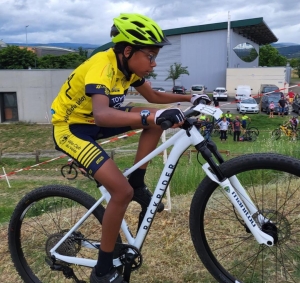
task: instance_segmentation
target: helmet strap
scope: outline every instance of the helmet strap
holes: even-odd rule
[[[117,52],[115,51],[118,62],[120,63],[119,60],[118,53],[121,53],[122,55],[122,64],[119,64],[121,68],[122,69],[120,69],[125,76],[126,80],[129,81],[131,77],[132,73],[129,69],[128,65],[128,61],[133,55],[136,50],[135,48],[131,46],[131,50],[129,55],[127,58],[124,53],[126,46],[124,45],[122,52],[118,52],[119,50]]]

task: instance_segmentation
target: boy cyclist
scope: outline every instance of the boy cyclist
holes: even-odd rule
[[[179,108],[158,110],[153,108],[143,107],[121,107],[128,90],[131,85],[149,102],[163,104],[189,101],[195,105],[199,103],[211,103],[207,95],[181,95],[153,91],[143,78],[153,71],[160,48],[170,44],[159,26],[150,18],[137,14],[122,14],[114,19],[114,23],[111,29],[111,36],[115,46],[107,51],[97,53],[74,70],[62,87],[52,106],[52,122],[54,126],[53,136],[56,148],[66,153],[80,164],[91,175],[109,191],[111,199],[107,206],[103,219],[101,245],[97,263],[91,274],[90,283],[125,283],[122,277],[113,266],[113,251],[123,216],[130,201],[135,199],[141,206],[144,212],[150,202],[152,195],[147,189],[144,180],[147,164],[142,166],[130,175],[128,181],[105,151],[96,141],[102,138],[106,138],[136,129],[142,128],[139,144],[135,159],[135,164],[155,148],[162,133],[160,125],[164,120],[169,120],[173,123],[173,127],[180,127],[184,121],[183,114]],[[160,210],[164,209],[161,204]]]

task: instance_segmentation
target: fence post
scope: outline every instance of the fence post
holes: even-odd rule
[[[41,152],[39,151],[41,150],[36,150],[35,155],[36,159],[36,163],[37,163],[41,162],[39,160],[39,156]]]
[[[115,150],[112,150],[110,154],[111,159],[114,160],[115,152]]]

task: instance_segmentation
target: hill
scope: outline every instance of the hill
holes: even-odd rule
[[[285,42],[281,43],[276,43],[270,44],[278,50],[280,54],[288,58],[293,58],[300,57],[300,44],[296,43],[290,43]],[[101,44],[100,45],[85,43],[74,43],[64,42],[62,43],[28,43],[28,46],[34,47],[35,46],[48,46],[64,48],[77,50],[80,46],[84,49],[91,49],[93,50],[99,47]],[[24,44],[18,43],[6,43],[10,45],[24,46]]]
[[[279,51],[280,55],[287,57],[288,59],[293,58],[300,58],[300,44],[292,43],[273,43],[275,44],[270,44]]]
[[[62,48],[73,49],[77,50],[80,46],[81,47],[84,49],[94,49],[98,47],[99,47],[99,45],[84,43],[28,43],[29,48],[30,47],[39,46],[45,46],[58,47]],[[23,44],[19,43],[6,43],[9,45],[24,46],[24,42]]]

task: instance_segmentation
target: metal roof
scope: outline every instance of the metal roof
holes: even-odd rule
[[[264,21],[262,17],[259,18],[255,18],[242,20],[232,21],[230,23],[230,27],[233,31],[254,42],[260,45],[270,44],[279,40],[273,33]],[[170,29],[163,31],[166,36],[170,36],[186,34],[220,30],[224,30],[228,28],[228,22],[220,22],[222,23],[217,23],[201,25]],[[100,51],[106,50],[114,45],[111,41],[101,46],[94,50],[91,56],[96,53]]]

